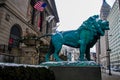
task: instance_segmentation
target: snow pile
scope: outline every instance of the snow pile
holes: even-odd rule
[[[32,65],[26,64],[22,64],[10,63],[0,63],[0,67],[1,65],[3,69],[5,65],[6,66],[11,66],[15,67],[13,66],[20,67],[20,66],[27,67],[44,67],[46,66],[36,65]]]

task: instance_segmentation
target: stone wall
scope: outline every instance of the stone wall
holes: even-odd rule
[[[25,33],[26,28],[29,28],[30,32],[36,33],[35,32],[32,28],[31,30],[32,25],[31,27],[26,21],[16,14],[15,15],[14,11],[10,11],[10,10],[5,8],[5,7],[1,8],[0,9],[0,15],[1,13],[0,18],[1,16],[0,21],[1,21],[0,24],[0,34],[1,32],[0,37],[0,42],[1,40],[0,44],[4,44],[8,45],[9,35],[10,37],[10,31],[11,27],[15,24],[17,24],[21,27],[22,31],[22,35],[26,34]],[[8,18],[8,19],[5,18],[9,17]]]
[[[0,0],[0,45],[5,45],[5,51],[6,49],[5,53],[4,50],[0,50],[0,61],[3,62],[5,61],[2,59],[6,59],[7,63],[9,61],[13,62],[14,61],[16,63],[24,63],[24,61],[23,61],[24,59],[26,62],[25,63],[31,64],[36,63],[34,64],[39,64],[39,63],[33,60],[33,62],[32,62],[28,62],[30,61],[32,61],[33,57],[31,55],[31,60],[29,60],[30,59],[26,57],[26,59],[25,59],[25,55],[22,55],[22,58],[20,53],[22,50],[22,44],[21,46],[21,42],[19,47],[18,49],[20,49],[17,54],[17,55],[13,53],[15,52],[13,51],[17,49],[15,49],[13,49],[13,50],[10,54],[8,50],[8,46],[10,35],[11,29],[14,25],[18,25],[20,29],[21,33],[20,32],[21,36],[20,37],[24,36],[26,33],[26,28],[28,28],[30,33],[34,33],[40,36],[44,35],[45,33],[46,35],[46,31],[47,27],[46,29],[47,24],[46,17],[50,15],[54,15],[53,12],[53,11],[50,7],[48,2],[48,4],[45,10],[45,11],[41,12],[43,13],[43,19],[42,23],[44,24],[42,24],[43,30],[41,31],[40,32],[37,25],[38,19],[39,18],[40,18],[41,13],[36,11],[36,12],[34,13],[38,15],[35,15],[35,25],[31,24],[31,13],[32,9],[30,4],[30,0],[11,0],[13,1],[9,0]],[[52,28],[56,26],[56,24],[59,20],[58,21],[58,16],[57,18],[55,17],[49,24],[48,33],[52,33]],[[50,40],[50,37],[46,38],[45,39],[44,37],[43,42],[45,42],[45,44],[48,44]],[[43,52],[39,52],[44,54],[46,53]],[[33,58],[35,59],[37,58],[35,57]],[[32,55],[32,53],[29,54]],[[21,61],[19,60],[22,59]],[[45,0],[41,0],[43,1]],[[1,4],[2,2],[2,6]],[[56,13],[55,15],[57,15]],[[15,51],[16,52],[17,52],[17,51]],[[28,61],[27,60],[29,61],[27,62]]]

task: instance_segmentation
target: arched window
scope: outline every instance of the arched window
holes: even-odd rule
[[[18,47],[17,48],[19,47],[19,41],[21,37],[21,29],[19,25],[17,24],[13,25],[13,26],[10,31],[10,35],[8,44],[9,48],[9,49],[14,48]]]

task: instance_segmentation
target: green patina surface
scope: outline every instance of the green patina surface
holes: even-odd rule
[[[85,21],[84,21],[80,27],[78,29],[74,30],[59,32],[51,36],[51,41],[50,48],[46,56],[46,61],[49,61],[50,55],[54,54],[53,55],[53,57],[54,57],[56,61],[62,61],[59,57],[59,53],[62,47],[62,45],[65,45],[70,46],[75,48],[79,48],[80,54],[79,59],[77,60],[81,61],[85,61],[87,59],[88,61],[92,60],[90,58],[90,48],[92,48],[94,46],[98,39],[100,39],[100,36],[103,36],[105,34],[105,30],[109,30],[109,23],[110,22],[99,19],[99,16],[97,15],[95,15],[90,17]]]
[[[68,61],[64,61],[54,62],[50,61],[48,62],[44,62],[39,65],[43,66],[47,66],[45,67],[54,66],[64,66],[62,67],[67,66],[73,67],[71,66],[76,67],[92,67],[90,66],[95,67],[99,67],[100,65],[93,61],[74,61],[76,62]]]

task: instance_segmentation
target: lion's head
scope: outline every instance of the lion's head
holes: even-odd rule
[[[110,29],[109,26],[109,22],[106,20],[98,20],[98,23],[102,29],[103,30],[109,30]]]

